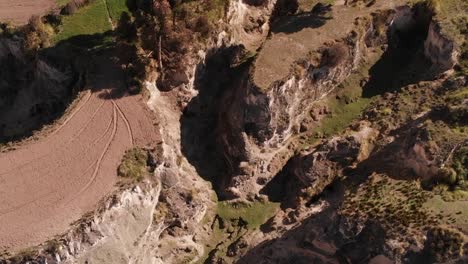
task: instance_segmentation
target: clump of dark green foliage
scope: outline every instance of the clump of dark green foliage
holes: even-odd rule
[[[147,168],[148,152],[140,148],[132,148],[126,152],[118,169],[118,175],[123,177],[136,180],[140,180],[144,178],[147,173]]]

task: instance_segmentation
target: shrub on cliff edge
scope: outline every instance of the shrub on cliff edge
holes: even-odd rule
[[[135,147],[127,151],[124,156],[121,163],[118,168],[118,174],[119,176],[131,179],[140,180],[146,175],[147,171],[146,167],[148,158],[148,153],[144,150],[140,148]]]

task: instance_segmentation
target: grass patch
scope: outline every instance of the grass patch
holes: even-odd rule
[[[468,86],[460,89],[458,89],[449,93],[447,96],[448,101],[452,103],[460,103],[468,99]]]
[[[366,98],[357,98],[354,102],[347,104],[340,104],[336,102],[332,102],[328,105],[332,108],[333,115],[330,117],[323,120],[321,124],[317,127],[315,131],[320,134],[327,136],[333,135],[338,133],[345,129],[351,122],[359,118],[362,111],[368,106],[372,99]]]
[[[105,2],[103,0],[99,0],[95,2],[78,10],[77,13],[70,16],[65,16],[63,19],[63,24],[60,33],[56,35],[55,40],[57,42],[81,35],[91,35],[96,34],[103,33],[112,29],[112,27],[108,19],[108,15]]]
[[[249,229],[255,229],[266,222],[270,218],[274,215],[279,208],[279,203],[265,202],[241,203],[232,204],[227,202],[218,202],[217,209],[217,214],[222,218],[226,220],[232,220],[240,218],[247,223]]]
[[[441,215],[443,220],[448,223],[462,229],[466,234],[468,231],[468,219],[467,200],[450,201],[446,201],[442,195],[436,195],[425,203],[424,202],[424,207],[432,212],[437,215]]]
[[[341,84],[336,88],[335,96],[331,96],[323,102],[319,102],[327,105],[332,114],[324,118],[313,131],[315,135],[326,136],[335,135],[342,131],[349,126],[351,122],[359,118],[363,112],[377,96],[366,98],[362,96],[363,92],[361,81],[369,77],[369,71],[381,56],[382,52],[380,50],[372,55],[359,69],[354,72]],[[307,146],[315,143],[318,141],[318,137],[309,138],[306,144]]]
[[[133,179],[140,180],[146,175],[147,171],[147,167],[148,153],[140,148],[132,148],[126,152],[123,158],[121,163],[118,168],[118,175],[122,177]]]
[[[231,203],[224,201],[217,203],[216,216],[212,225],[212,233],[205,245],[205,255],[201,257],[197,263],[201,264],[206,262],[211,251],[216,249],[215,256],[221,256],[230,263],[231,260],[227,254],[229,246],[243,239],[244,236],[251,232],[256,230],[269,219],[274,216],[279,209],[280,204],[271,202],[262,202],[258,201],[251,203]]]
[[[112,20],[114,24],[116,24],[120,18],[123,12],[129,12],[128,8],[126,4],[126,0],[106,0],[109,10],[110,17]]]

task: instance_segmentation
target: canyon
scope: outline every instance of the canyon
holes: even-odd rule
[[[466,214],[467,80],[464,68],[466,34],[462,26],[468,6],[458,1],[434,8],[434,1],[332,1],[240,0],[181,3],[162,1],[127,1],[128,12],[115,27],[107,10],[113,31],[75,37],[32,52],[22,45],[22,39],[5,34],[0,38],[0,63],[9,74],[0,74],[0,110],[0,194],[0,263],[11,263],[464,263],[468,258],[468,218]],[[145,154],[141,169],[133,163],[132,149]],[[125,163],[129,175],[139,170],[144,176],[131,177],[122,173]],[[447,18],[448,9],[455,18]]]

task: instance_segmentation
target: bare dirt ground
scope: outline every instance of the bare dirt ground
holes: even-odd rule
[[[0,0],[0,22],[10,22],[17,25],[26,23],[32,15],[41,15],[45,13],[51,9],[55,6],[55,0]]]
[[[43,242],[55,235],[65,232],[70,224],[87,212],[94,209],[99,201],[112,190],[117,180],[117,168],[125,151],[133,145],[143,146],[155,142],[159,139],[159,135],[153,124],[153,115],[145,108],[142,96],[131,96],[121,93],[122,75],[119,70],[104,63],[94,78],[93,88],[84,95],[74,109],[58,123],[54,131],[39,140],[20,145],[17,149],[0,154],[0,250],[5,249],[15,250]]]

